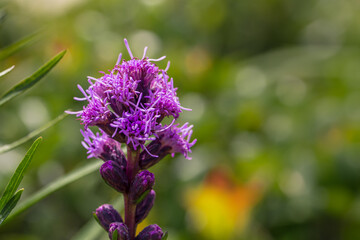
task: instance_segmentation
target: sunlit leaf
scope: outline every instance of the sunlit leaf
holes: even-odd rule
[[[14,211],[9,217],[8,220],[12,219],[13,218],[27,209],[46,197],[60,189],[73,182],[97,170],[98,170],[102,163],[103,162],[97,161],[92,163],[91,163],[79,169],[75,170],[68,174],[49,184],[42,189],[25,200],[25,201],[18,205],[18,206]]]
[[[63,113],[56,118],[37,129],[31,132],[25,136],[17,140],[16,141],[6,145],[0,146],[0,154],[11,150],[15,148],[29,140],[39,134],[57,123],[62,120],[68,115],[67,113]]]
[[[19,189],[10,199],[1,210],[0,213],[0,226],[2,223],[7,217],[16,205],[19,200],[24,189],[22,188],[23,189]]]
[[[0,50],[0,61],[5,59],[13,54],[30,43],[37,38],[39,34],[38,33],[34,33],[12,44],[1,49]]]
[[[58,54],[53,58],[36,71],[36,72],[29,77],[23,80],[12,88],[7,92],[0,98],[0,106],[6,102],[24,92],[35,84],[42,78],[59,62],[66,52],[66,49]]]
[[[38,146],[42,140],[41,136],[40,138],[36,139],[32,145],[19,165],[10,180],[0,200],[0,209],[5,205],[14,194],[19,186],[19,185],[22,180],[26,170],[29,165]]]
[[[5,71],[0,72],[0,77],[4,76],[5,75],[14,69],[15,65],[13,65],[13,66],[9,68],[4,70]]]

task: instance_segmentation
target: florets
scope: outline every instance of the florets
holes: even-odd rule
[[[78,87],[85,97],[81,98],[74,98],[77,100],[85,100],[89,103],[83,107],[83,110],[75,113],[80,119],[86,130],[90,126],[97,126],[102,129],[111,130],[105,132],[115,139],[121,139],[135,150],[140,147],[144,150],[146,141],[154,140],[159,136],[164,139],[169,141],[173,141],[173,152],[180,152],[187,157],[187,153],[192,145],[185,143],[181,145],[181,137],[175,137],[172,131],[162,131],[170,126],[162,126],[160,122],[166,117],[170,117],[177,119],[182,110],[191,110],[182,107],[176,93],[177,89],[173,85],[173,79],[167,75],[167,71],[169,64],[165,70],[160,70],[158,66],[152,62],[165,58],[155,59],[149,59],[146,55],[146,47],[142,59],[134,58],[126,41],[124,41],[131,57],[129,61],[121,60],[121,53],[114,68],[99,78],[88,77],[89,87],[85,90],[79,85]],[[99,155],[93,146],[85,139],[86,144],[84,146],[88,149],[90,157],[98,157]],[[166,132],[173,135],[166,137]]]

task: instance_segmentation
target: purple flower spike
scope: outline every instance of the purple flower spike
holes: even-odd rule
[[[154,224],[152,225],[150,225],[143,229],[135,239],[136,240],[161,240],[164,234],[162,230],[158,225]]]
[[[88,158],[94,157],[96,158],[100,158],[105,161],[109,160],[118,161],[122,165],[126,165],[126,159],[124,154],[121,149],[121,144],[111,138],[105,133],[101,129],[101,136],[99,132],[95,134],[89,129],[84,130],[86,131],[80,130],[84,137],[84,141],[82,143],[84,147],[88,150]]]
[[[112,161],[107,161],[101,166],[100,171],[100,173],[105,182],[110,186],[119,192],[123,193],[127,191],[128,187],[128,179],[126,174],[125,167],[120,165],[118,162]]]
[[[116,222],[123,222],[123,221],[119,213],[114,209],[112,205],[106,204],[103,205],[96,209],[95,213],[98,221],[101,226],[107,231],[109,230],[109,227],[111,223]]]
[[[130,188],[130,195],[134,203],[135,203],[139,200],[141,196],[152,188],[155,182],[155,179],[154,174],[146,170],[145,170],[143,171],[142,171],[136,175],[134,180]]]
[[[115,240],[130,240],[128,229],[128,227],[124,224],[120,222],[114,222],[110,224],[109,231],[109,238],[112,240],[113,240],[113,235],[116,230],[117,232],[117,239]]]
[[[147,195],[136,207],[136,216],[135,214],[136,223],[139,223],[145,219],[149,213],[152,208],[153,207],[156,195],[155,191],[153,190],[151,190]]]

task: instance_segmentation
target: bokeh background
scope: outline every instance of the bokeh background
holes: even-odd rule
[[[356,0],[339,1],[335,0],[214,0],[200,1],[162,0],[106,1],[84,0],[7,0],[0,2],[0,47],[6,46],[34,32],[41,32],[39,39],[0,64],[1,70],[16,64],[15,69],[0,81],[0,94],[4,92],[17,82],[30,74],[61,50],[68,49],[67,54],[42,82],[26,93],[10,102],[0,109],[0,144],[12,142],[57,116],[67,109],[80,109],[82,105],[71,98],[82,95],[75,86],[79,83],[87,87],[86,76],[100,77],[100,72],[112,68],[120,51],[128,59],[122,38],[127,38],[135,56],[141,57],[144,46],[149,46],[148,55],[155,58],[165,55],[171,62],[169,73],[174,79],[182,105],[194,109],[181,115],[180,121],[194,124],[194,137],[199,140],[194,147],[191,162],[180,156],[168,157],[151,170],[157,175],[157,200],[146,224],[156,223],[169,232],[169,240],[202,239],[207,240],[360,239],[360,107],[360,2]],[[91,217],[92,211],[102,204],[114,201],[117,196],[101,179],[98,173],[94,172],[45,199],[0,229],[0,239],[71,239]],[[80,123],[70,116],[42,134],[44,139],[21,186],[25,187],[23,199],[70,171],[95,160],[86,158],[86,152],[81,145]],[[28,143],[0,156],[0,185],[2,190],[30,144]],[[99,239],[108,239],[104,231]],[[158,64],[165,68],[166,60]]]

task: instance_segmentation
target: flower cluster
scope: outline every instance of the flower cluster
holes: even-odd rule
[[[144,49],[143,57],[139,59],[133,56],[129,46],[125,38],[125,44],[131,59],[127,61],[123,60],[121,53],[117,62],[112,70],[107,73],[103,72],[100,78],[88,77],[89,87],[84,90],[79,84],[78,87],[84,97],[73,99],[88,102],[81,111],[68,113],[77,115],[85,129],[80,131],[84,137],[83,145],[88,151],[88,157],[101,158],[104,162],[100,169],[101,176],[108,185],[124,195],[125,214],[124,221],[118,212],[110,205],[106,204],[99,207],[94,214],[99,223],[109,234],[110,239],[145,240],[149,239],[158,240],[163,239],[164,233],[158,225],[151,225],[135,236],[137,224],[146,218],[154,203],[156,194],[153,188],[155,181],[154,175],[146,169],[157,163],[168,154],[182,153],[189,160],[189,154],[197,139],[191,141],[192,130],[193,126],[186,123],[182,126],[174,124],[182,110],[190,110],[181,106],[173,83],[173,79],[168,76],[167,71],[170,64],[163,70],[154,63],[166,58],[150,59],[146,56],[147,48]],[[171,124],[162,124],[163,118],[172,118]],[[91,125],[99,128],[100,132],[94,133],[90,130]],[[125,157],[121,144],[126,145],[127,152]]]

